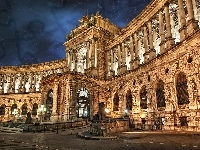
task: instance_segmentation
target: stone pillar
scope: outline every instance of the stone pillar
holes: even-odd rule
[[[194,15],[194,9],[193,11],[194,8],[193,7],[192,0],[186,0],[186,2],[188,13],[188,18],[187,25],[188,33],[189,35],[193,33],[193,32],[199,28],[198,23],[198,22],[199,21],[195,20]]]
[[[171,47],[173,44],[174,46],[174,39],[172,37],[171,27],[170,20],[169,7],[169,3],[166,3],[165,6],[165,13],[166,27],[167,32],[166,39],[166,49],[172,48]]]
[[[90,65],[90,59],[89,55],[90,53],[90,44],[88,40],[87,44],[87,48],[86,57],[86,68],[89,69]]]
[[[58,96],[57,98],[58,90],[58,86],[59,82],[56,80],[54,81],[53,94],[53,105],[52,112],[52,116],[51,120],[54,121],[56,121],[58,116],[57,109],[57,102]]]
[[[15,86],[14,88],[15,84],[15,74],[11,74],[10,77],[10,82],[9,89],[8,93],[15,93]]]
[[[97,67],[98,66],[97,62],[98,64],[98,50],[99,46],[98,41],[99,40],[95,39],[94,53],[94,66]]]
[[[110,50],[111,56],[111,65],[110,76],[113,77],[114,75],[114,64],[115,66],[114,61],[114,54],[113,49]]]
[[[71,55],[69,50],[67,53],[67,63],[68,71],[71,71]]]
[[[122,73],[120,72],[121,64],[121,48],[120,44],[116,45],[119,47],[117,47],[118,55],[118,74]]]
[[[149,57],[148,44],[147,30],[146,26],[143,27],[144,33],[144,45],[145,53],[143,54],[144,58],[144,61],[145,63],[148,62]]]
[[[133,68],[136,69],[139,65],[140,63],[139,61],[138,50],[139,52],[138,47],[138,42],[137,33],[134,33],[135,49],[135,53],[134,66]]]
[[[153,38],[152,29],[152,25],[151,21],[148,22],[149,36],[149,44],[150,48],[149,55],[149,59],[151,60],[156,57],[156,52],[153,45]]]
[[[29,92],[33,92],[33,72],[29,74],[31,75],[29,77],[30,79],[30,83]]]
[[[134,48],[133,41],[133,37],[134,36],[130,35],[130,53],[131,57],[130,66],[130,70],[132,70],[134,65]]]
[[[122,57],[121,64],[121,71],[119,72],[124,73],[126,72],[126,56],[125,51],[124,40],[122,43],[121,50],[122,48],[121,59]]]
[[[3,75],[0,75],[0,85],[1,89],[0,90],[0,94],[3,94],[4,83],[4,79]]]
[[[178,0],[179,11],[179,15],[180,21],[181,26],[179,30],[180,34],[180,41],[183,41],[185,38],[187,34],[186,25],[186,19],[184,7],[183,2],[183,0]]]
[[[110,51],[107,51],[106,53],[106,57],[107,55],[105,62],[106,60],[107,72],[107,77],[111,76],[110,75],[111,59],[110,52]]]
[[[165,39],[164,28],[163,19],[163,15],[162,10],[160,10],[159,15],[159,33],[161,38],[161,42],[159,46],[160,46],[160,52],[161,54],[165,52]]]
[[[94,68],[95,66],[95,40],[96,39],[92,38],[92,42],[90,46],[91,58],[91,67]]]

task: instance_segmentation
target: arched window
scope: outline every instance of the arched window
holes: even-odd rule
[[[79,89],[77,93],[77,99],[78,97],[77,101],[77,105],[78,107],[76,111],[77,111],[77,117],[80,117],[78,118],[82,117],[87,118],[85,117],[89,118],[90,116],[90,100],[89,96],[90,97],[89,93],[87,89],[82,87],[82,88]]]
[[[147,87],[143,86],[140,92],[140,105],[141,109],[147,109],[147,94],[146,96],[147,93],[146,88]]]
[[[32,111],[32,115],[37,115],[38,104],[36,103],[34,103],[33,106]]]
[[[21,115],[27,115],[27,104],[23,104],[22,107],[22,111]]]
[[[164,84],[162,80],[159,80],[157,84],[156,92],[157,106],[158,107],[166,107],[165,99],[164,90]]]
[[[11,113],[12,115],[16,115],[18,113],[17,108],[17,104],[13,104],[11,107]]]
[[[132,95],[130,90],[128,90],[126,96],[126,109],[128,110],[132,110]]]
[[[6,105],[4,104],[2,104],[0,108],[0,115],[5,115],[5,111]]]
[[[114,106],[113,104],[113,111],[119,111],[119,98],[118,93],[115,93],[113,101]]]
[[[182,72],[181,72],[177,75],[176,82],[176,91],[178,103],[178,105],[189,104],[189,95],[187,89],[188,88],[187,83],[186,75]]]
[[[53,103],[53,91],[54,90],[50,89],[47,94],[46,107],[46,111],[47,109],[46,114],[47,120],[51,120],[50,119],[52,113]]]

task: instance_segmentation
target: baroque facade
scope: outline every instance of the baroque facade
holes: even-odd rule
[[[76,28],[67,36],[67,41],[63,44],[66,48],[66,58],[62,60],[38,64],[18,66],[1,67],[0,72],[0,119],[3,121],[15,119],[19,117],[25,118],[27,111],[31,113],[33,118],[39,118],[40,114],[39,109],[41,105],[45,106],[46,110],[44,119],[51,121],[66,121],[79,119],[85,117],[91,119],[98,113],[99,103],[103,102],[110,111],[113,118],[119,118],[128,115],[131,122],[137,126],[146,125],[159,124],[159,128],[165,130],[179,130],[200,131],[200,75],[199,71],[200,65],[200,32],[199,28],[200,24],[200,0],[153,0],[145,9],[124,28],[121,29],[102,17],[99,13],[89,16],[85,16],[79,21],[80,25]]]

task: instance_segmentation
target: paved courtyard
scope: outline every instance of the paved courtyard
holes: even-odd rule
[[[200,134],[183,133],[165,132],[161,132],[157,131],[153,132],[150,131],[146,132],[140,132],[124,133],[118,134],[118,139],[107,140],[101,139],[103,140],[87,140],[76,136],[79,131],[87,130],[87,127],[82,129],[77,129],[72,131],[72,135],[70,130],[63,131],[59,131],[58,134],[56,132],[34,133],[33,132],[29,133],[0,133],[0,149],[5,150],[200,150]]]

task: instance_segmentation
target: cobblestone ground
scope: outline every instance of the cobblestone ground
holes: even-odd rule
[[[70,130],[63,131],[59,131],[58,134],[56,132],[36,133],[0,133],[0,149],[5,150],[200,150],[200,134],[175,134],[177,133],[166,134],[162,133],[158,134],[141,132],[139,133],[129,133],[119,134],[119,139],[107,140],[88,140],[77,137],[76,134],[77,133],[84,129],[77,129],[72,132],[72,135]]]

